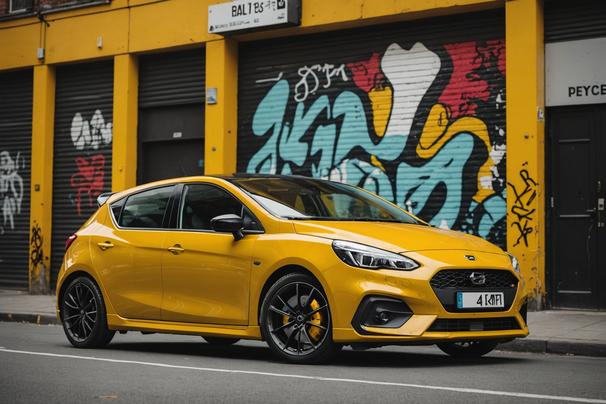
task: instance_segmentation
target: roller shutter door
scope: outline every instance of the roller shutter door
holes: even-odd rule
[[[597,37],[602,37],[606,36],[606,3],[602,0],[578,0],[573,2],[569,0],[551,0],[545,2],[544,9],[544,39],[546,43],[553,42],[578,40]]]
[[[56,276],[62,262],[67,237],[79,229],[97,207],[96,198],[100,193],[110,191],[111,187],[113,106],[113,61],[98,62],[58,67],[56,77],[55,133],[54,146],[53,201],[51,260],[51,284],[55,284]]]
[[[32,85],[33,77],[31,69],[24,71],[0,74],[0,263],[0,288],[9,288],[28,289],[30,197],[32,103]]]
[[[502,246],[506,243],[505,160],[505,68],[504,13],[500,11],[454,16],[391,25],[240,44],[239,82],[238,171],[253,173],[291,173],[336,180],[362,186],[406,208],[435,225],[476,234]]]
[[[139,62],[140,73],[139,78],[139,139],[138,162],[138,182],[142,183],[167,178],[203,174],[204,142],[204,104],[205,82],[205,52],[203,48],[191,50],[142,56]]]

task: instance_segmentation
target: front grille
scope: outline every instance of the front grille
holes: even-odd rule
[[[459,288],[510,288],[515,289],[518,283],[517,279],[510,271],[504,270],[441,270],[431,279],[430,284],[434,289]],[[472,273],[484,275],[486,281],[481,284],[475,284],[471,282]]]
[[[506,317],[502,318],[469,319],[438,319],[431,325],[427,331],[432,332],[451,332],[474,331],[489,331],[512,330],[517,330],[521,329],[519,324],[514,317]]]

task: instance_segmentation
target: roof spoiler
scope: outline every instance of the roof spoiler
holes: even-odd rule
[[[104,192],[106,193],[101,193],[97,198],[97,203],[98,207],[100,207],[115,193],[113,192]]]

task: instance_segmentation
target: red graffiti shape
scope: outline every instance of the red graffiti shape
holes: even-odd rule
[[[75,160],[78,171],[71,176],[70,183],[71,187],[76,189],[76,204],[78,215],[81,215],[81,199],[83,194],[88,195],[88,207],[94,207],[94,199],[104,190],[104,175],[105,157],[100,153],[89,158],[83,157],[77,157]]]
[[[494,67],[498,70],[501,75],[505,76],[505,53],[504,40],[492,40],[482,44],[475,42],[467,42],[455,44],[448,44],[444,46],[452,61],[453,66],[450,80],[440,97],[438,101],[449,108],[452,118],[456,118],[460,116],[474,116],[478,105],[478,101],[488,101],[491,89],[487,80],[480,75],[480,71]]]
[[[374,52],[369,60],[365,61],[348,63],[347,66],[351,72],[353,77],[353,80],[357,87],[368,93],[373,88],[381,86],[381,82],[384,80],[384,76],[380,68],[380,58],[379,54]]]

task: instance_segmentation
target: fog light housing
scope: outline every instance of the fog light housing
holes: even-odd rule
[[[352,321],[352,325],[356,331],[362,334],[370,334],[363,327],[390,328],[399,328],[404,325],[413,314],[412,310],[401,300],[393,298],[381,296],[367,296],[361,302]]]

